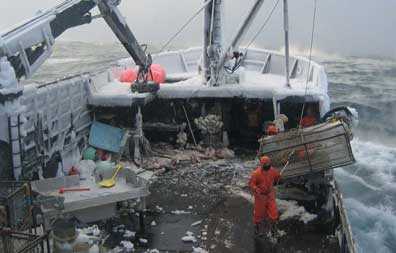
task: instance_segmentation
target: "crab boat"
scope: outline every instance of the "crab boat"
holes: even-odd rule
[[[134,199],[144,200],[148,195],[148,181],[134,170],[124,172],[123,191],[113,191],[103,198],[100,188],[75,201],[73,197],[55,198],[46,194],[61,187],[83,186],[75,176],[65,178],[64,169],[72,166],[87,146],[92,145],[93,128],[106,124],[101,134],[112,131],[111,126],[128,130],[128,135],[122,135],[118,141],[127,147],[128,158],[140,166],[150,143],[167,142],[176,145],[184,135],[184,142],[212,147],[245,148],[275,157],[301,149],[306,152],[303,158],[288,161],[287,180],[278,187],[280,200],[296,201],[319,218],[312,224],[299,223],[286,225],[290,227],[289,239],[279,245],[285,252],[302,247],[297,238],[307,238],[311,244],[301,250],[308,252],[357,252],[341,195],[331,169],[353,163],[354,159],[350,145],[350,118],[354,115],[346,108],[331,110],[326,73],[322,66],[305,57],[289,56],[287,18],[285,20],[285,54],[262,49],[240,46],[241,41],[263,3],[257,0],[228,47],[223,47],[221,20],[223,0],[206,0],[201,9],[204,13],[204,46],[149,55],[140,47],[117,7],[117,1],[74,1],[65,2],[2,34],[0,38],[0,177],[5,180],[37,180],[32,183],[34,195],[30,190],[24,192],[42,209],[38,212],[44,216],[46,229],[51,230],[51,221],[61,214],[70,213],[87,222],[106,219],[115,215],[118,202]],[[28,79],[50,56],[56,38],[69,28],[91,22],[94,17],[103,17],[132,58],[122,59],[107,69],[71,76],[46,84],[21,84],[21,79]],[[0,222],[1,227],[24,231],[38,222],[33,213],[23,214],[0,202],[4,216]],[[281,114],[288,117],[284,132],[276,136],[260,139],[263,134],[263,123],[277,120]],[[309,107],[320,124],[303,130],[298,130],[301,117]],[[159,65],[166,73],[166,78],[159,84],[147,80],[153,64]],[[236,215],[243,215],[246,203],[243,199],[231,198],[232,208]],[[121,74],[129,70],[136,71],[137,80],[122,82]],[[238,224],[234,217],[222,218],[234,221],[236,227],[246,228],[246,224]],[[89,11],[98,6],[101,15],[92,16]],[[6,197],[4,203],[22,201]],[[105,211],[99,215],[95,209],[100,206]],[[30,219],[18,219],[18,215],[29,215]],[[116,151],[122,156],[124,150],[117,146]],[[287,1],[284,1],[284,13],[287,17]],[[76,22],[70,22],[70,16],[76,17]],[[244,222],[251,216],[245,212]]]

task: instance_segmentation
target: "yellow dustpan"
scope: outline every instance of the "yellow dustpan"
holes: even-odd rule
[[[122,165],[117,165],[116,169],[113,175],[110,179],[102,180],[104,181],[99,182],[99,184],[101,187],[110,188],[114,186],[116,182],[115,180],[117,176],[117,175],[122,168],[123,168]]]

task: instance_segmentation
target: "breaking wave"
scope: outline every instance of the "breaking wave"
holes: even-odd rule
[[[350,221],[353,225],[353,231],[358,243],[358,250],[361,252],[365,252],[369,253],[373,252],[382,253],[389,253],[394,252],[396,245],[394,238],[396,238],[396,217],[393,211],[385,206],[368,206],[355,199],[347,198],[345,201],[347,208]]]
[[[345,203],[352,228],[360,252],[394,252],[396,245],[394,239],[396,236],[396,148],[386,146],[376,143],[364,141],[357,139],[352,142],[352,146],[356,160],[356,164],[348,167],[336,170],[336,177],[342,191],[346,197]]]

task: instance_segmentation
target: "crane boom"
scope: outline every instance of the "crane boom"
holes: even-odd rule
[[[134,35],[127,24],[125,18],[121,14],[119,10],[114,3],[114,1],[99,1],[98,4],[99,9],[104,19],[109,26],[131,56],[134,60],[137,65],[146,69],[151,65],[151,58],[146,55],[146,54],[136,39]]]
[[[117,7],[121,0],[68,0],[53,8],[40,13],[23,23],[10,30],[0,34],[0,58],[6,57],[14,69],[18,79],[24,78],[30,78],[47,59],[51,56],[56,39],[68,29],[82,25],[91,23],[93,19],[91,12],[95,7],[99,8],[101,15],[139,67],[142,69],[148,69],[151,64],[151,57],[147,55],[139,44]]]

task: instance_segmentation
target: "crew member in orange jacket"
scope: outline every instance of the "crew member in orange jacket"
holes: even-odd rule
[[[301,118],[300,124],[301,128],[306,128],[317,124],[317,120],[314,114],[313,108],[312,107],[308,107],[306,111],[306,115],[305,116]]]
[[[279,133],[279,129],[276,127],[275,123],[271,122],[269,122],[265,130],[265,134],[268,136],[273,136],[278,134]]]
[[[278,219],[279,214],[277,209],[275,197],[275,192],[274,185],[279,182],[281,175],[272,165],[271,159],[267,156],[260,157],[260,165],[251,175],[249,183],[250,188],[254,196],[254,210],[253,221],[255,225],[255,232],[258,233],[259,231],[259,224],[265,221],[269,222],[271,229],[275,223]]]
[[[312,107],[310,106],[311,107],[307,107],[306,114],[306,116],[302,117],[301,121],[300,122],[300,126],[301,128],[305,128],[313,126],[317,124],[317,119],[316,119],[314,111]],[[312,156],[315,150],[313,149],[313,145],[311,144],[307,144],[308,154],[307,153],[305,149],[305,148],[298,149],[296,153],[297,153],[298,158],[301,160],[306,160],[307,158],[307,156]]]

